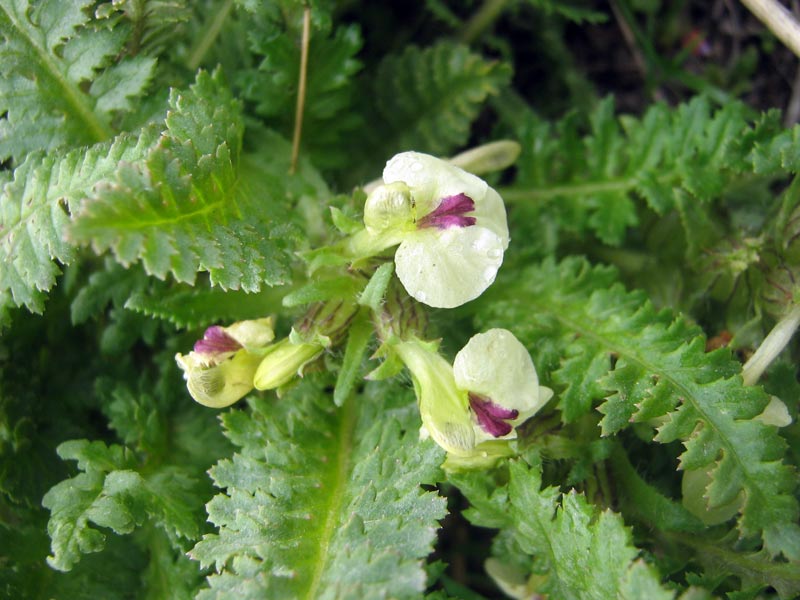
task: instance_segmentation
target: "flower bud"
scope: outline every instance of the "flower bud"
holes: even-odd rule
[[[325,347],[322,343],[294,343],[287,337],[275,344],[257,366],[253,381],[254,387],[259,390],[275,389],[287,384],[296,376],[301,376],[305,366],[314,360],[324,351]]]

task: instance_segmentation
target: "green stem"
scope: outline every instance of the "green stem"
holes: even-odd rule
[[[199,37],[195,45],[190,52],[186,64],[187,68],[192,71],[196,71],[199,67],[206,55],[218,36],[220,31],[232,8],[234,0],[227,0],[217,12]]]
[[[544,201],[563,196],[577,196],[590,195],[598,193],[626,191],[634,187],[635,180],[628,178],[603,181],[583,182],[548,187],[527,189],[502,189],[498,191],[503,199],[508,202],[538,200]]]
[[[466,24],[458,36],[461,41],[468,44],[472,42],[498,18],[507,4],[507,0],[485,0],[481,7],[470,19]]]

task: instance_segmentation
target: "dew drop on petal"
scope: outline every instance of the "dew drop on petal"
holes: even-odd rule
[[[410,169],[414,172],[419,172],[423,169],[423,165],[419,162],[415,162],[410,165]]]
[[[427,298],[427,294],[423,291],[422,290],[418,290],[415,295],[416,299],[423,303],[426,302]]]
[[[500,249],[498,248],[494,248],[488,251],[487,255],[491,260],[496,260],[502,257],[503,253],[504,252]]]
[[[489,267],[484,270],[483,275],[484,280],[488,283],[493,281],[496,275],[497,270],[493,267]]]

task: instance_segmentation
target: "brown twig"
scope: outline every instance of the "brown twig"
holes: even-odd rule
[[[311,14],[310,7],[306,6],[304,9],[301,48],[301,55],[296,110],[292,149],[292,153],[289,173],[292,174],[296,171],[302,134],[303,117],[306,89],[307,72],[308,54],[310,42],[310,36]]]
[[[744,5],[785,45],[797,56],[800,57],[800,24],[788,9],[776,0],[741,0]]]

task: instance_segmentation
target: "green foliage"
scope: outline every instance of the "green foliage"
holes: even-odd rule
[[[321,393],[319,386],[306,383],[282,399],[252,399],[251,412],[233,411],[223,416],[227,436],[240,448],[231,460],[221,461],[210,471],[216,485],[228,491],[213,498],[208,507],[210,520],[219,527],[219,533],[205,536],[191,552],[192,557],[217,569],[200,598],[224,598],[235,592],[242,599],[269,596],[320,598],[410,597],[424,591],[426,577],[421,561],[430,552],[438,522],[445,515],[443,499],[420,488],[420,484],[435,481],[442,452],[431,443],[420,444],[417,438],[418,419],[409,405],[410,396],[374,383],[361,395],[349,399],[340,410],[335,408],[329,395]]]
[[[0,272],[0,289],[10,292],[14,304],[27,306],[31,311],[42,312],[45,293],[51,289],[60,270],[53,260],[66,264],[74,260],[75,248],[64,239],[63,234],[70,221],[69,214],[96,183],[114,175],[118,164],[136,159],[157,140],[157,131],[147,127],[138,137],[123,134],[112,143],[99,144],[86,150],[74,150],[63,156],[32,154],[14,171],[14,179],[3,187],[0,197],[0,216],[2,252],[5,266]]]
[[[786,154],[791,133],[782,133],[777,112],[768,113],[756,123],[751,123],[742,104],[732,102],[714,111],[706,98],[698,97],[674,110],[660,104],[650,107],[641,118],[614,115],[613,100],[608,98],[586,119],[573,112],[555,125],[532,116],[526,118],[519,132],[523,149],[516,183],[505,197],[521,204],[545,205],[543,209],[569,231],[579,234],[590,230],[605,244],[618,245],[622,243],[628,229],[640,223],[641,199],[655,214],[664,215],[674,208],[686,212],[695,203],[718,201],[753,173],[773,174],[784,165],[792,170]],[[684,226],[691,230],[698,226],[689,219],[684,219]]]
[[[128,36],[127,28],[108,28],[89,18],[92,2],[39,2],[32,5],[29,0],[4,0],[0,6],[0,115],[6,115],[0,121],[0,161],[11,157],[20,164],[28,152],[90,144],[112,138],[114,117],[131,109],[133,100],[143,94],[153,73],[155,60],[144,56],[117,59],[122,52]]]
[[[140,260],[148,273],[162,279],[170,272],[178,282],[194,283],[197,270],[209,271],[212,283],[225,288],[258,291],[263,283],[281,283],[287,275],[285,256],[277,243],[261,233],[257,225],[271,227],[269,213],[248,211],[266,203],[251,197],[238,184],[236,166],[241,143],[242,127],[237,103],[222,89],[220,77],[201,74],[187,94],[172,92],[165,133],[140,165],[121,165],[114,180],[95,188],[94,194],[82,202],[76,211],[70,235],[76,242],[91,243],[97,253],[111,248],[120,264],[127,265]]]
[[[387,56],[378,67],[369,93],[373,98],[375,114],[371,121],[380,123],[381,147],[385,155],[411,149],[443,156],[467,141],[470,131],[470,127],[488,97],[497,94],[510,80],[510,70],[507,64],[487,60],[469,51],[466,46],[443,42],[425,49],[410,46],[400,54]]]
[[[564,495],[555,487],[541,488],[541,468],[537,463],[531,468],[519,460],[509,463],[510,476],[507,488],[495,489],[494,483],[484,475],[462,475],[454,480],[473,506],[464,513],[470,521],[479,526],[502,529],[511,546],[504,549],[527,557],[526,574],[544,575],[544,581],[537,586],[536,591],[557,598],[596,599],[613,598],[647,598],[670,599],[675,595],[660,586],[658,575],[639,556],[640,552],[632,545],[630,533],[625,527],[620,516],[608,510],[600,512],[575,491]],[[498,558],[502,561],[513,561],[519,564],[526,559],[506,555]]]
[[[620,0],[607,15],[585,0],[425,1],[423,10],[392,10],[376,2],[217,0],[0,0],[0,571],[0,596],[12,598],[495,598],[744,598],[800,596],[798,341],[792,338],[800,296],[800,133],[785,82],[779,79],[791,55],[738,11],[715,12],[701,3]],[[510,242],[498,277],[486,293],[453,311],[431,309],[407,295],[393,261],[399,240],[456,240],[459,229],[418,231],[421,203],[411,202],[406,229],[365,230],[363,208],[389,157],[403,149],[451,156],[503,138],[506,155],[522,155],[503,172],[479,172],[506,202]],[[452,423],[420,419],[415,394],[436,406],[446,394],[470,407],[458,419],[466,425],[501,419],[503,399],[454,386],[450,368],[471,335],[506,327],[528,347],[541,382],[555,395],[508,440],[492,440],[464,456],[444,453],[426,434],[446,444]],[[231,382],[246,400],[222,413],[196,403]],[[399,340],[426,349],[412,376],[404,365]],[[491,357],[498,386],[514,380],[501,355]],[[624,52],[605,52],[620,30],[631,32]],[[276,391],[252,391],[252,384],[281,380]],[[754,352],[770,366],[754,376]]]
[[[365,124],[352,109],[356,95],[355,76],[360,70],[362,64],[355,58],[362,45],[359,28],[353,25],[332,30],[330,20],[322,11],[314,11],[312,16],[303,117],[303,147],[319,167],[334,167],[343,165],[345,157],[331,151],[343,136],[351,135]],[[294,7],[285,10],[283,14],[275,14],[275,7],[254,6],[257,29],[252,27],[253,17],[248,15],[246,32],[257,67],[240,71],[237,83],[245,99],[253,104],[255,112],[271,126],[289,136],[294,128],[296,100],[301,57],[300,39],[302,35]],[[261,10],[267,15],[258,15]]]
[[[518,284],[507,283],[487,311],[483,326],[506,326],[517,322],[517,334],[534,350],[542,338],[558,344],[542,362],[553,368],[553,380],[559,387],[560,404],[565,419],[573,419],[592,408],[587,400],[602,400],[602,435],[612,435],[633,423],[654,423],[657,429],[656,441],[664,443],[681,440],[686,448],[680,458],[680,469],[710,469],[712,480],[707,489],[708,507],[723,505],[743,494],[743,504],[738,525],[741,536],[763,535],[764,547],[773,555],[783,554],[794,560],[799,558],[800,529],[797,525],[798,505],[794,492],[797,483],[793,470],[779,460],[786,446],[774,427],[755,420],[770,400],[761,388],[743,386],[739,366],[726,349],[705,353],[705,338],[699,329],[665,311],[657,312],[641,293],[626,293],[620,285],[613,285],[613,274],[607,269],[593,269],[583,260],[571,259],[558,264],[551,260],[525,270]],[[555,355],[566,357],[559,365],[554,364]]]

